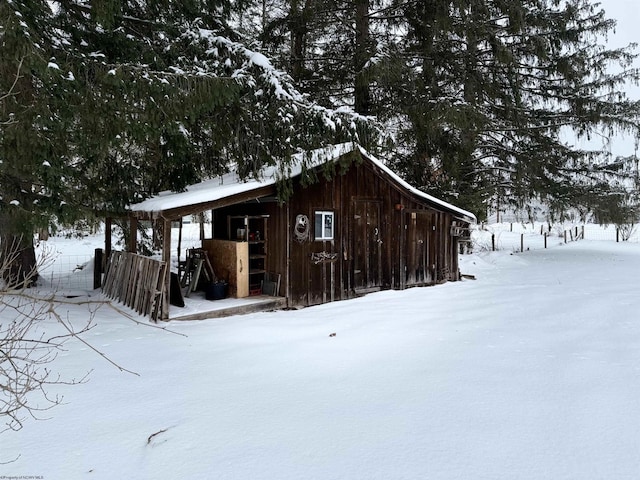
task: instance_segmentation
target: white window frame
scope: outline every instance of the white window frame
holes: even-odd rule
[[[335,236],[335,211],[318,210],[314,212],[314,237],[316,241],[323,241],[334,240]],[[326,222],[329,217],[330,219],[330,231],[330,235],[325,235]],[[319,214],[321,217],[321,227],[319,233],[317,230],[317,219]]]

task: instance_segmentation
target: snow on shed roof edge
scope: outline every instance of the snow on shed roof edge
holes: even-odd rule
[[[441,206],[446,209],[457,213],[465,217],[472,222],[476,222],[477,220],[474,214],[449,203],[432,196],[414,187],[400,177],[382,162],[370,154],[363,147],[359,146],[358,147],[361,153],[391,177],[405,189],[410,192],[425,199],[434,204]]]
[[[259,179],[253,178],[243,181],[233,172],[191,185],[183,192],[164,191],[141,202],[129,206],[130,211],[141,212],[159,212],[201,203],[211,202],[274,184],[283,176],[276,166],[262,168]],[[301,175],[304,155],[308,155],[308,166],[318,166],[329,161],[333,161],[346,154],[357,150],[366,158],[387,174],[397,183],[407,191],[445,209],[463,216],[468,221],[475,222],[476,218],[474,214],[425,193],[412,186],[397,175],[381,161],[371,155],[362,147],[351,142],[314,150],[306,154],[302,153],[293,156],[290,170],[288,174],[292,177]]]

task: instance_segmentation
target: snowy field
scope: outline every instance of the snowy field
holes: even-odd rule
[[[530,226],[531,249],[519,254],[520,233],[503,224],[479,235],[475,253],[461,258],[461,270],[478,279],[425,288],[381,292],[357,299],[299,310],[265,313],[196,322],[169,322],[167,331],[134,323],[106,306],[96,310],[95,327],[84,337],[114,361],[138,374],[122,373],[80,343],[72,343],[52,366],[66,378],[79,377],[92,370],[87,384],[52,388],[52,393],[63,393],[65,403],[46,413],[47,421],[27,421],[23,430],[0,435],[0,462],[15,461],[0,466],[0,476],[40,476],[45,479],[342,479],[346,480],[441,479],[640,479],[640,244],[601,239],[564,243],[561,236],[550,237],[548,250],[533,246],[536,226]],[[92,238],[76,241],[52,239],[57,250],[92,248]],[[60,306],[79,325],[89,317],[88,306]],[[501,250],[492,253],[486,248],[489,233],[499,234]]]

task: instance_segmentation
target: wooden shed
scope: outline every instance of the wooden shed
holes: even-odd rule
[[[415,189],[400,178],[381,162],[355,144],[343,144],[295,158],[289,174],[292,179],[293,193],[283,205],[277,199],[278,168],[264,168],[259,178],[243,182],[233,173],[194,185],[179,193],[166,192],[130,207],[132,228],[140,219],[161,222],[164,233],[163,259],[170,265],[170,223],[185,216],[211,211],[211,227],[201,247],[206,250],[215,270],[229,281],[231,296],[241,297],[265,293],[281,297],[288,307],[315,305],[348,298],[383,289],[401,289],[459,279],[458,260],[459,242],[468,240],[469,225],[476,221],[473,214]],[[303,186],[303,168],[314,169],[318,181]],[[169,298],[170,278],[168,268],[164,285],[164,299]],[[164,301],[161,318],[168,319],[168,305]],[[323,172],[328,165],[335,173],[327,177]],[[136,249],[134,236],[129,250]]]

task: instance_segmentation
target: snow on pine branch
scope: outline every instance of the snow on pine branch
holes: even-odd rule
[[[202,28],[189,30],[186,34],[193,42],[205,42],[206,46],[205,53],[210,57],[210,62],[200,60],[200,74],[211,74],[211,68],[223,66],[230,70],[230,77],[237,80],[254,89],[256,97],[264,94],[264,90],[259,86],[266,85],[276,98],[290,104],[294,111],[299,108],[321,116],[326,126],[333,131],[342,126],[345,118],[349,120],[347,128],[354,130],[357,122],[371,122],[371,118],[362,116],[345,107],[331,109],[320,106],[309,101],[307,97],[297,89],[288,73],[276,68],[266,56],[248,48],[243,44],[219,35],[214,31]]]

